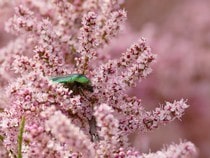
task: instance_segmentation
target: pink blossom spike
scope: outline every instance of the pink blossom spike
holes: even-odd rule
[[[119,127],[118,129],[119,124],[118,120],[115,118],[114,117],[112,113],[115,111],[112,108],[105,104],[102,104],[96,109],[95,114],[97,125],[100,129],[99,131],[99,135],[101,140],[99,144],[99,148],[98,153],[99,154],[103,155],[103,157],[109,157],[111,156],[110,153],[113,153],[117,151],[120,146],[122,147],[122,141],[121,143],[122,135],[120,134]]]
[[[48,119],[50,120],[46,121],[46,129],[54,135],[56,139],[60,140],[59,141],[68,145],[69,149],[72,151],[80,152],[84,158],[94,157],[94,150],[93,145],[90,141],[88,137],[77,127],[73,125],[69,119],[59,111],[57,111]]]
[[[182,142],[179,144],[174,144],[170,145],[166,148],[161,151],[157,151],[156,153],[142,154],[143,155],[138,157],[141,158],[197,158],[197,153],[196,148],[193,143],[189,142]]]
[[[159,108],[157,108],[152,112],[147,112],[143,119],[143,122],[146,128],[146,129],[151,130],[155,128],[157,128],[161,125],[167,124],[168,123],[172,121],[177,118],[178,119],[180,119],[184,113],[185,109],[186,109],[190,106],[188,105],[187,105],[185,100],[181,99],[183,100],[177,101],[172,102],[174,103],[165,102],[167,103],[163,106]]]

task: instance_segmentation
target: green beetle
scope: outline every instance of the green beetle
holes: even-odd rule
[[[90,79],[85,76],[86,75],[80,74],[69,74],[71,75],[64,76],[60,76],[51,78],[52,81],[57,83],[61,83],[65,85],[63,86],[70,89],[73,91],[73,94],[81,94],[89,101],[91,100],[87,98],[86,97],[83,92],[83,89],[88,91],[93,92],[93,85],[92,87]],[[91,140],[92,142],[100,140],[98,134],[96,130],[96,123],[94,115],[89,121],[89,124],[90,128],[89,132],[91,136]]]
[[[73,90],[74,93],[78,93],[82,91],[82,89],[86,90],[90,92],[93,92],[93,85],[92,87],[90,79],[85,76],[86,75],[80,74],[69,74],[71,75],[64,76],[60,76],[51,78],[51,79],[53,82],[60,83],[64,84],[64,87],[68,88],[72,90]]]

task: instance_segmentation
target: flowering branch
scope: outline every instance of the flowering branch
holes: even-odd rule
[[[178,119],[180,119],[184,113],[185,109],[189,107],[190,106],[186,104],[186,100],[185,102],[183,99],[179,101],[174,101],[174,103],[172,103],[166,102],[166,105],[162,107],[158,108],[157,108],[152,112],[147,112],[145,116],[144,117],[143,122],[147,129],[150,130],[151,130],[158,127],[159,125],[168,123],[172,121],[177,118]]]
[[[171,145],[161,151],[159,151],[155,153],[144,154],[138,158],[155,158],[153,157],[158,158],[169,157],[173,158],[188,157],[193,158],[197,157],[196,147],[190,142],[181,142],[180,144],[176,145]]]
[[[119,59],[105,60],[109,57],[103,59],[99,56],[111,56],[105,51],[104,47],[109,45],[113,38],[116,37],[122,28],[127,16],[126,12],[120,8],[120,2],[117,0],[91,0],[81,1],[73,0],[69,1],[59,0],[51,1],[23,1],[20,6],[16,8],[16,14],[7,21],[6,28],[7,31],[17,36],[15,42],[11,42],[5,49],[1,49],[0,53],[10,54],[5,57],[0,59],[0,80],[5,81],[0,84],[1,101],[0,106],[4,109],[0,113],[0,133],[3,137],[2,141],[4,148],[12,154],[21,157],[77,157],[114,158],[135,157],[142,158],[147,156],[156,157],[159,153],[151,154],[144,154],[137,151],[129,144],[128,135],[138,130],[141,132],[152,130],[177,118],[180,119],[186,109],[189,107],[184,100],[176,101],[157,108],[152,112],[145,111],[142,105],[141,100],[136,97],[130,97],[127,93],[127,91],[151,73],[151,64],[156,60],[156,55],[152,53],[150,48],[145,39],[141,38],[122,54]],[[188,143],[183,143],[178,146],[172,145],[166,150],[161,151],[162,154],[167,156],[173,153],[177,153],[182,156],[195,155],[196,150],[192,144]],[[55,75],[66,79],[66,81],[56,82],[52,79]],[[91,86],[91,90],[86,88]],[[67,79],[64,76],[68,75]]]

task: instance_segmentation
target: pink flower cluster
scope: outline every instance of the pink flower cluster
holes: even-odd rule
[[[209,104],[210,100],[210,75],[209,71],[210,67],[210,35],[210,23],[209,16],[210,12],[209,8],[210,4],[209,0],[199,1],[195,0],[189,1],[173,1],[162,0],[165,2],[154,1],[150,0],[146,1],[142,1],[134,0],[127,3],[128,12],[132,18],[129,22],[133,22],[133,27],[140,29],[138,32],[127,32],[121,39],[127,38],[128,36],[134,40],[137,38],[136,34],[141,34],[147,37],[152,50],[158,54],[158,58],[157,63],[153,65],[153,72],[143,83],[138,85],[138,87],[132,90],[132,94],[144,99],[143,102],[149,106],[148,109],[154,108],[157,102],[170,101],[179,99],[181,97],[188,99],[187,103],[190,104],[190,108],[184,117],[182,123],[177,122],[172,125],[158,131],[154,134],[154,138],[149,138],[151,144],[157,144],[152,146],[153,150],[159,148],[163,142],[165,143],[170,142],[172,138],[176,139],[180,137],[184,137],[194,142],[200,151],[200,157],[210,157],[210,151],[207,146],[210,146],[210,139],[209,130],[199,130],[204,129],[210,124],[210,119],[209,114],[210,108]],[[121,46],[121,50],[125,49],[131,44],[128,42],[124,42]],[[163,139],[159,140],[159,135],[164,135],[168,133],[166,140]],[[173,129],[175,132],[167,132]],[[199,123],[199,128],[196,127]],[[119,48],[118,46],[114,48]]]
[[[147,132],[162,125],[181,117],[184,113],[185,109],[189,107],[184,100],[176,101],[173,103],[167,103],[151,112],[144,110],[141,100],[135,97],[131,97],[126,93],[129,89],[135,86],[137,82],[147,77],[151,72],[151,64],[155,61],[156,55],[153,54],[145,39],[141,38],[122,54],[119,59],[109,59],[109,54],[105,51],[104,47],[109,45],[110,41],[122,30],[126,17],[126,12],[119,7],[122,2],[115,0],[73,0],[69,1],[61,0],[44,1],[40,0],[36,1],[20,1],[16,1],[10,5],[21,5],[16,8],[15,15],[6,22],[6,30],[15,35],[16,39],[0,50],[0,54],[9,54],[1,59],[0,76],[2,83],[0,86],[3,99],[0,103],[1,110],[0,115],[0,147],[4,150],[0,150],[1,157],[15,157],[20,154],[22,157],[37,157],[41,158],[52,157],[64,158],[73,157],[96,158],[142,158],[169,157],[176,158],[181,157],[185,158],[190,157],[196,157],[196,147],[191,142],[184,142],[177,145],[171,145],[166,149],[153,153],[144,153],[136,151],[129,143],[128,136],[135,131]],[[94,92],[84,91],[78,94],[74,93],[75,89],[70,89],[64,86],[60,83],[56,83],[51,80],[52,77],[66,75],[76,73],[83,74],[90,79]],[[21,154],[19,152],[19,138],[21,119],[24,115],[25,121]]]

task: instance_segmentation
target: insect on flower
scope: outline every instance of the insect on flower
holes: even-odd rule
[[[64,87],[68,88],[72,90],[74,94],[83,93],[83,90],[90,91],[88,92],[93,92],[93,85],[92,87],[90,79],[85,76],[86,75],[80,74],[69,74],[71,75],[64,76],[60,76],[51,78],[51,80],[54,82],[61,83],[65,86]]]
[[[70,89],[73,91],[73,94],[82,94],[89,102],[90,100],[84,95],[83,90],[86,90],[90,92],[93,92],[93,85],[92,87],[90,79],[85,76],[86,75],[80,74],[72,74],[70,75],[64,76],[60,76],[51,78],[52,81],[57,83],[61,83],[65,85],[63,86]],[[94,141],[100,140],[98,134],[96,130],[96,124],[94,116],[89,120],[90,131],[89,132],[91,136],[91,140]]]

